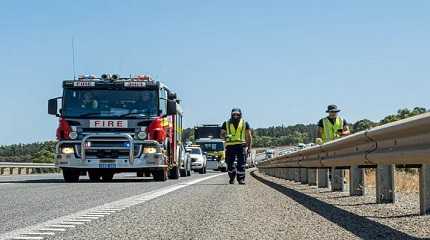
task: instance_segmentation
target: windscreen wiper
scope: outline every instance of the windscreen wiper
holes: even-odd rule
[[[91,112],[89,113],[81,114],[80,117],[84,117],[97,116],[101,115],[101,113],[99,112]]]
[[[130,113],[123,114],[118,117],[134,117],[132,116],[137,117],[146,117],[147,115],[143,112],[128,112]]]

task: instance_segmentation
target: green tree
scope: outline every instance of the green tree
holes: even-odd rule
[[[45,149],[41,149],[41,150],[31,155],[32,162],[35,163],[53,163],[54,161],[54,153],[49,151]]]
[[[359,132],[361,131],[370,129],[376,126],[378,124],[370,120],[366,119],[362,119],[354,123],[352,127],[352,132]]]

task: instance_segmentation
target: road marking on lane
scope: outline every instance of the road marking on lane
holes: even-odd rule
[[[42,240],[45,238],[43,237],[27,237],[23,236],[25,237],[17,237],[11,238],[14,240]]]
[[[64,232],[68,229],[62,228],[42,228],[37,230],[41,231],[54,232]]]
[[[45,239],[42,237],[31,237],[25,236],[27,233],[32,234],[39,232],[63,232],[72,228],[63,226],[74,225],[74,221],[78,226],[101,218],[131,207],[137,205],[141,204],[186,187],[226,174],[222,173],[184,182],[182,182],[156,190],[140,194],[98,206],[90,209],[84,210],[65,216],[54,219],[41,223],[23,228],[14,230],[0,235],[0,240],[13,239]]]
[[[58,224],[54,225],[49,225],[46,227],[53,228],[73,228],[76,226],[72,225],[68,224],[69,225],[65,224]]]
[[[77,221],[64,221],[63,224],[78,225],[82,225],[86,223],[88,221],[81,221],[75,220]],[[89,220],[88,222],[90,222]]]
[[[45,235],[49,236],[54,235],[56,234],[53,232],[34,232],[30,233],[26,233],[23,235]]]

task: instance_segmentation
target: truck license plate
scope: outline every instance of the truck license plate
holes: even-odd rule
[[[116,168],[116,164],[114,163],[99,163],[99,168],[109,169],[112,168]]]

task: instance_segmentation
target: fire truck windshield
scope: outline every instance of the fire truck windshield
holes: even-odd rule
[[[64,89],[63,104],[62,114],[66,117],[124,117],[137,118],[154,116],[158,116],[158,98],[157,91],[153,90],[116,90],[94,89]]]
[[[221,142],[200,142],[197,144],[199,144],[201,148],[204,152],[219,151],[223,151],[224,149],[224,144]]]

